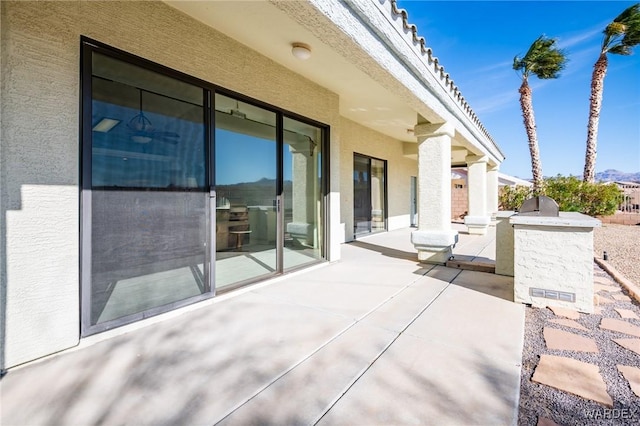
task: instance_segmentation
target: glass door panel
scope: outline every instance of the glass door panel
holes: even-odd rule
[[[372,158],[357,154],[354,154],[353,178],[354,192],[354,235],[356,236],[386,230],[386,207],[386,161]]]
[[[277,190],[277,162],[276,113],[219,94],[215,95],[215,145],[216,231],[215,281],[217,290],[233,287],[240,283],[277,272],[277,212],[276,208]]]
[[[318,260],[322,258],[322,186],[321,174],[322,168],[322,129],[296,120],[284,117],[283,181],[283,193],[284,238],[283,259],[284,270],[292,269]]]
[[[88,305],[83,308],[84,325],[91,330],[103,329],[147,315],[151,311],[166,310],[185,300],[210,292],[206,246],[207,213],[205,127],[202,89],[139,67],[94,52],[92,56],[91,104],[92,131],[89,193],[83,200],[87,226],[83,232],[90,232],[90,249],[88,262],[84,263],[90,278]]]
[[[371,184],[369,158],[358,155],[354,155],[354,173],[353,177],[354,197],[354,234],[356,235],[371,232]]]

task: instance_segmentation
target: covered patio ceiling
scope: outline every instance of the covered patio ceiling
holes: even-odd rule
[[[339,95],[341,115],[360,124],[401,141],[416,142],[412,130],[417,121],[417,112],[398,96],[386,89],[285,13],[269,2],[265,1],[213,1],[209,2],[164,0],[171,6],[236,40],[276,62]],[[291,54],[291,45],[295,42],[300,42],[310,45],[312,53],[308,60],[299,60]]]

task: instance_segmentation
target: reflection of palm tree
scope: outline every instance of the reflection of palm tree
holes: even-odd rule
[[[608,25],[603,32],[604,36],[600,54],[594,66],[592,76],[588,128],[583,179],[586,182],[595,182],[595,168],[598,127],[602,101],[604,79],[607,71],[608,62],[607,53],[623,55],[631,55],[633,47],[640,43],[640,2],[626,9]]]
[[[556,79],[566,63],[566,58],[562,50],[555,47],[556,40],[541,36],[534,41],[525,55],[521,58],[516,56],[513,63],[513,69],[521,72],[522,82],[519,91],[524,124],[528,139],[531,158],[534,193],[542,193],[543,179],[542,168],[540,160],[532,100],[532,92],[528,82],[528,77],[532,74],[541,79]]]

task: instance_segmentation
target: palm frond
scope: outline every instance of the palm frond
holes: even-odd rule
[[[624,35],[625,32],[627,27],[624,23],[613,21],[615,22],[611,22],[605,29],[603,34],[613,37]]]
[[[608,53],[616,54],[621,55],[627,56],[632,54],[632,48],[628,46],[621,43],[620,43],[609,48]]]
[[[513,69],[517,71],[522,71],[524,67],[524,63],[520,57],[519,56],[515,56],[513,60]]]
[[[626,46],[633,47],[639,44],[640,44],[640,31],[639,31],[635,33],[627,32],[625,35],[622,40],[622,43],[626,45]]]
[[[514,58],[514,69],[522,71],[524,77],[533,74],[542,79],[546,79],[557,78],[566,65],[567,59],[564,51],[556,47],[556,40],[546,37],[543,35],[534,41],[525,55],[521,58]]]
[[[629,55],[632,53],[632,48],[640,43],[640,2],[627,8],[608,25],[603,32],[604,34],[602,48],[602,52],[606,52],[614,54]]]
[[[640,3],[636,3],[626,9],[612,21],[617,22],[624,23],[626,26],[628,22],[638,18],[640,14]]]
[[[640,3],[636,4],[635,13],[630,18],[625,21],[626,29],[622,42],[628,46],[634,46],[640,44]]]

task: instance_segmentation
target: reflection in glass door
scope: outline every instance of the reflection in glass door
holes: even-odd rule
[[[417,202],[417,176],[411,176],[410,185],[410,227],[417,227],[418,223]]]
[[[283,262],[285,271],[322,259],[321,249],[323,236],[322,227],[322,181],[321,177],[322,163],[322,129],[318,127],[285,117],[284,122],[283,179],[283,195],[284,237]]]
[[[204,115],[203,89],[99,53],[87,53],[91,59],[91,74],[86,76],[91,102],[85,110],[85,125],[90,131],[90,137],[86,138],[83,166],[83,335],[90,334],[179,305],[210,292],[207,249],[206,145]]]
[[[358,154],[354,154],[354,170],[353,174],[354,196],[354,236],[386,230],[386,161],[368,157]]]
[[[215,284],[217,290],[229,288],[240,283],[277,272],[277,161],[276,116],[274,112],[216,93],[215,100],[215,178],[216,200],[215,235],[216,247],[215,270]]]

